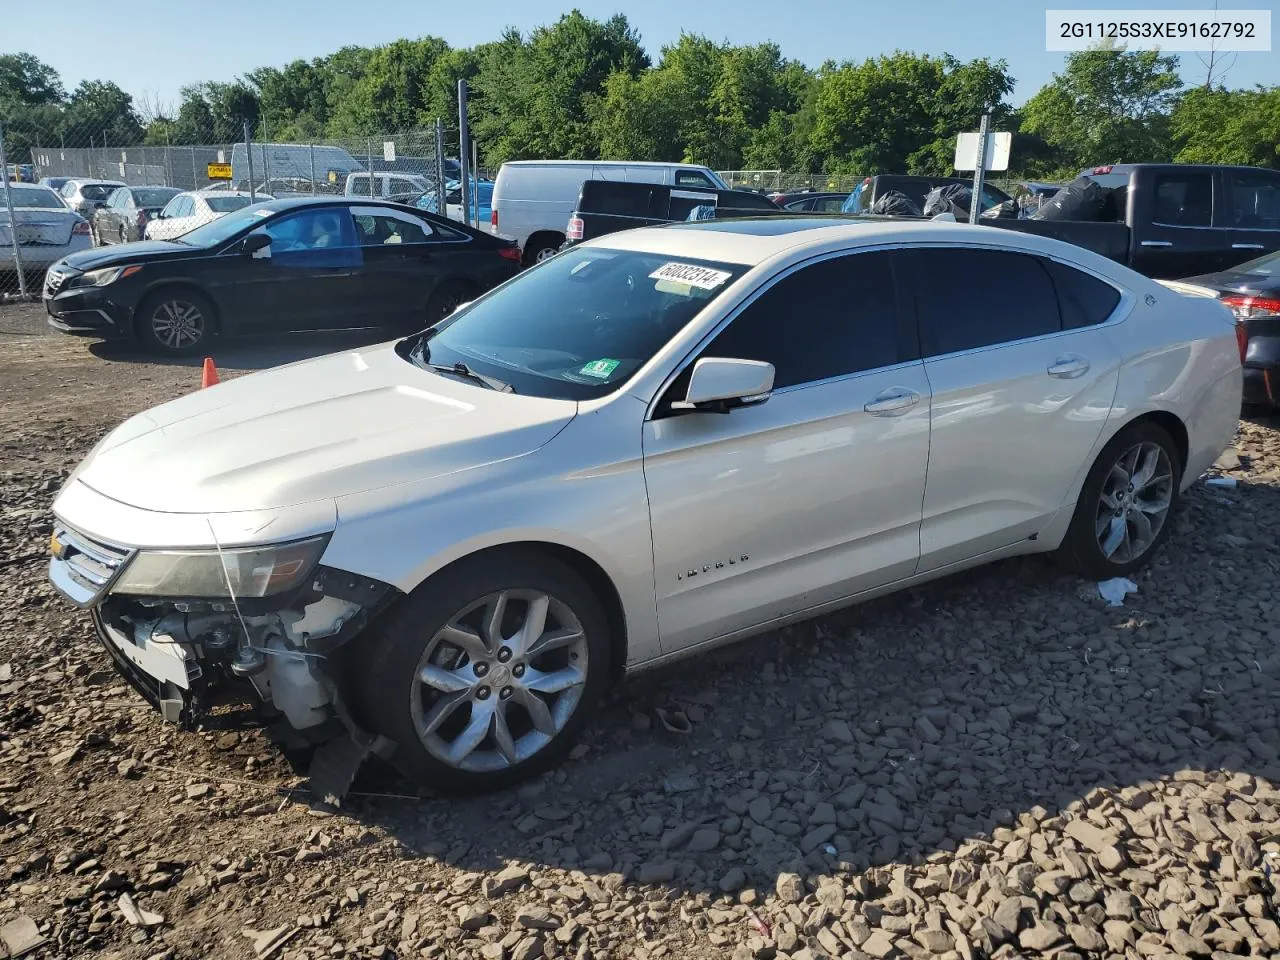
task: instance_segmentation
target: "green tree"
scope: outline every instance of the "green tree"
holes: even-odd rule
[[[426,122],[423,96],[424,88],[437,59],[448,50],[448,45],[437,37],[425,37],[418,40],[399,40],[373,50],[353,86],[333,108],[330,129],[339,135],[362,135],[407,129]]]
[[[1187,91],[1171,113],[1170,125],[1177,151],[1174,159],[1179,162],[1236,164],[1280,168],[1280,85],[1268,88],[1260,87],[1253,90],[1235,90],[1195,88]]]
[[[1041,136],[1054,150],[1056,163],[1071,168],[1110,162],[1162,162],[1173,158],[1168,116],[1181,83],[1177,74],[1178,58],[1148,51],[1130,53],[1112,48],[1099,48],[1068,54],[1065,67],[1023,107],[1023,131]]]
[[[61,104],[66,96],[59,75],[54,69],[27,52],[11,54],[0,54],[0,118],[6,117],[11,111],[19,107],[26,107]]]
[[[108,146],[127,146],[141,143],[143,128],[134,108],[132,97],[112,82],[86,80],[81,82],[69,97],[62,134],[68,146],[87,146],[91,143]]]

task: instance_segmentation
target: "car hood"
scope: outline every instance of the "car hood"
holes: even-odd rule
[[[211,513],[279,508],[439,476],[530,453],[552,439],[576,414],[575,402],[505,394],[417,368],[397,354],[392,343],[326,356],[231,380],[159,406],[127,420],[103,440],[76,472],[80,482],[108,497],[144,509],[177,513]]]
[[[76,270],[85,271],[124,264],[198,255],[203,252],[202,248],[166,241],[140,241],[124,245],[94,248],[69,255],[62,262]]]

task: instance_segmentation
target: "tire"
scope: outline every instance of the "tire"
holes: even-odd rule
[[[560,760],[574,744],[609,678],[611,646],[606,615],[585,581],[568,566],[539,552],[514,549],[472,556],[418,587],[377,624],[358,654],[353,695],[358,715],[367,728],[396,742],[392,763],[408,778],[448,793],[473,793],[503,787],[533,775]],[[543,642],[554,633],[557,645],[528,659],[520,654],[521,632],[531,607],[544,604]],[[485,639],[494,636],[486,627],[500,596],[506,597],[498,645]],[[568,682],[559,692],[538,693],[523,684],[535,677],[544,688]],[[524,706],[530,698],[542,705],[535,712]],[[419,678],[428,668],[435,678],[434,684]],[[461,636],[471,652],[449,641]],[[498,731],[507,732],[504,747]]]
[[[91,246],[95,248],[102,245],[102,243],[97,230],[96,224],[92,221],[90,222]]]
[[[148,296],[139,307],[135,315],[135,330],[139,343],[151,352],[168,356],[186,356],[197,352],[207,345],[214,328],[214,309],[209,300],[197,291],[183,287],[173,287],[160,290]]]
[[[448,317],[462,303],[469,301],[474,295],[474,289],[470,284],[460,281],[446,280],[438,286],[429,299],[426,308],[426,318],[428,327],[437,323]]]
[[[559,252],[561,241],[543,238],[527,244],[523,254],[526,266],[532,266],[549,258]]]
[[[122,245],[128,242],[126,229],[123,225],[120,229],[119,242]]]
[[[1060,559],[1086,579],[1101,580],[1125,576],[1147,564],[1171,530],[1170,520],[1177,504],[1183,466],[1175,443],[1165,430],[1150,421],[1140,421],[1124,428],[1102,449],[1083,485],[1071,523],[1059,552]],[[1146,475],[1145,485],[1127,481]]]

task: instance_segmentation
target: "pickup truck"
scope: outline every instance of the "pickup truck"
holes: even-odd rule
[[[984,224],[1063,240],[1093,250],[1152,278],[1173,279],[1220,271],[1280,248],[1280,171],[1238,166],[1170,164],[1118,164],[1094,168],[1085,174],[1113,193],[1116,220],[1107,222],[1063,221],[1029,219],[983,220]]]
[[[565,229],[566,239],[562,249],[579,242],[622,230],[668,222],[684,221],[696,210],[708,218],[780,215],[786,213],[764,195],[749,191],[601,180],[587,180],[582,183],[577,202]]]

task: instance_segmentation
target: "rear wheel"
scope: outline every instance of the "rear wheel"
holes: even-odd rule
[[[127,232],[125,227],[121,226],[119,233],[119,243],[124,244],[128,242]]]
[[[213,308],[207,298],[193,290],[183,288],[161,289],[144,300],[136,315],[136,332],[140,343],[153,352],[173,356],[189,355],[196,352],[207,344],[213,327]]]
[[[542,554],[513,550],[466,560],[414,590],[373,635],[357,693],[366,725],[397,742],[393,761],[408,777],[449,792],[474,792],[511,784],[551,765],[570,749],[609,676],[610,649],[607,619],[587,584],[571,568]]]
[[[465,282],[457,281],[444,281],[433,293],[428,302],[426,309],[426,319],[429,326],[438,323],[449,316],[462,304],[473,298],[475,289]]]
[[[533,265],[544,261],[558,253],[563,240],[555,237],[540,237],[531,240],[526,246],[524,253],[524,258],[526,265]]]
[[[1169,434],[1154,423],[1143,421],[1127,426],[1106,445],[1091,469],[1082,488],[1070,528],[1060,550],[1061,557],[1084,577],[1100,580],[1127,575],[1148,563],[1170,530],[1169,519],[1177,503],[1182,467],[1178,450]]]

